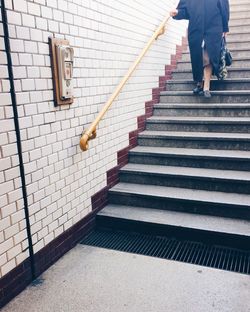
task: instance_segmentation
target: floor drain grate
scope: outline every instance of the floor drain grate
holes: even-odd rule
[[[189,241],[183,241],[172,238],[150,236],[142,234],[121,232],[115,232],[100,230],[96,230],[87,236],[81,243],[87,245],[133,253],[149,256],[178,261],[225,270],[245,274],[250,274],[250,251],[240,250],[219,246],[213,246],[204,244],[199,242]]]

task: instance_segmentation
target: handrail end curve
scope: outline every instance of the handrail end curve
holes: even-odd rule
[[[87,131],[83,133],[81,138],[80,141],[80,147],[82,151],[87,151],[89,147],[88,141],[91,140],[95,139],[97,135],[96,128],[95,128],[91,131],[87,130]]]
[[[82,151],[87,151],[89,147],[88,140],[89,142],[89,136],[85,133],[84,133],[81,138],[80,141],[80,147]]]

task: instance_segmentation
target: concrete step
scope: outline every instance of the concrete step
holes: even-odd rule
[[[235,50],[230,50],[230,51],[232,54],[234,59],[237,58],[249,58],[249,48],[248,50],[246,49],[241,49],[243,50],[237,49],[239,50],[233,49]],[[183,52],[182,57],[182,61],[189,61],[190,63],[190,53],[188,51],[184,51],[186,52]]]
[[[248,58],[233,58],[233,62],[231,66],[233,68],[243,68],[247,67],[250,68],[250,57]],[[177,63],[177,69],[180,70],[191,69],[191,64],[190,60],[182,60]],[[249,53],[250,55],[250,52]]]
[[[248,4],[249,6],[249,0],[231,0],[229,1],[230,3],[230,8],[233,10],[238,7],[243,6],[241,5],[246,5]]]
[[[200,149],[196,149],[165,147],[141,146],[137,146],[129,152],[129,163],[144,164],[148,165],[175,166],[184,167],[216,169],[228,170],[249,171],[250,169],[250,152],[246,151],[224,150]]]
[[[241,219],[250,220],[250,195],[240,194],[235,194],[220,192],[216,192],[201,190],[194,190],[182,188],[150,185],[143,185],[131,183],[119,183],[109,191],[109,203],[130,206],[134,206],[164,210],[179,211],[191,213],[227,217]]]
[[[230,78],[223,81],[219,81],[216,79],[212,79],[211,82],[211,90],[250,90],[250,78],[230,79]],[[166,90],[169,91],[189,91],[193,89],[197,85],[192,81],[194,80],[186,80],[182,79],[184,80],[170,80],[166,82]]]
[[[235,133],[197,132],[188,132],[160,131],[148,131],[146,130],[139,134],[138,139],[138,144],[142,146],[162,147],[166,147],[187,148],[228,150],[235,150],[250,151],[250,134],[242,133]]]
[[[230,28],[230,33],[227,37],[227,40],[228,42],[233,41],[231,42],[238,41],[244,41],[249,42],[250,35],[250,31],[248,29],[247,31],[245,30],[240,31],[240,30],[238,31],[236,27],[236,29],[232,27],[232,31]]]
[[[212,97],[209,99],[204,98],[204,96],[194,95],[192,91],[165,91],[161,92],[160,97],[160,102],[163,103],[205,103],[250,103],[250,90],[233,90],[229,91],[211,91]]]
[[[219,217],[199,215],[175,211],[160,210],[131,206],[114,205],[110,204],[97,214],[97,228],[110,228],[118,230],[123,230],[136,232],[151,233],[151,235],[167,236],[169,237],[173,236],[187,240],[191,240],[211,243],[213,242],[219,245],[228,246],[238,248],[249,248],[250,236],[250,223],[249,221]]]
[[[243,11],[232,11],[230,14],[230,20],[240,19],[245,20],[249,20],[250,16],[250,10],[245,10]]]
[[[248,68],[240,68],[228,67],[227,70],[228,70],[228,74],[227,79],[230,78],[234,79],[245,78],[250,78],[250,67]],[[191,69],[181,70],[177,70],[177,69],[172,72],[172,77],[174,80],[181,79],[185,79],[189,80],[193,79],[193,77]]]
[[[230,4],[230,12],[239,12],[250,11],[250,5],[249,1],[244,3]]]
[[[250,117],[203,117],[197,116],[199,117],[161,116],[153,116],[147,120],[146,126],[146,130],[159,131],[179,131],[202,132],[213,132],[250,133]]]
[[[236,7],[240,5],[247,4],[249,4],[249,0],[230,0],[229,3],[230,3],[230,7]]]
[[[250,194],[250,172],[230,170],[224,170],[201,168],[155,165],[137,164],[129,163],[120,170],[119,178],[120,176],[120,182],[142,184],[147,184],[163,186],[175,187],[193,189],[224,192],[229,193]]]
[[[245,50],[249,51],[250,38],[246,41],[245,39],[236,39],[234,38],[230,39],[230,36],[228,36],[227,41],[227,46],[230,51],[232,51],[232,54],[235,51],[241,50]],[[189,48],[187,45],[187,48],[185,52],[188,52],[189,54]],[[248,55],[249,57],[249,54]]]
[[[249,47],[250,42],[250,38],[249,35],[241,34],[243,35],[239,35],[238,39],[233,36],[228,35],[230,36],[227,37],[227,46],[231,49],[233,50],[235,47],[240,48],[240,47],[244,48]]]
[[[236,17],[238,18],[233,17],[235,18],[230,18],[229,27],[230,30],[230,27],[234,26],[238,26],[240,25],[244,26],[246,25],[250,25],[249,19],[247,17],[246,19],[240,18]]]
[[[230,32],[229,36],[235,33],[250,32],[250,21],[249,24],[243,25],[236,25],[230,26]]]
[[[195,103],[184,103],[186,104],[178,103],[161,103],[154,105],[154,116],[183,116],[190,117],[188,116],[194,117],[198,116],[203,117],[250,117],[250,104],[246,103],[232,103],[234,104],[226,103],[207,103],[205,106],[202,102],[201,104]]]

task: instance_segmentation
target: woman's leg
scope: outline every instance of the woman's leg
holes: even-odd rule
[[[204,91],[209,90],[210,90],[210,83],[212,75],[212,65],[210,64],[204,67],[204,84],[203,89]]]
[[[212,75],[213,69],[212,65],[211,65],[209,56],[207,51],[205,47],[203,50],[203,56],[204,74],[204,81],[203,90],[203,94],[205,98],[211,98],[210,87],[210,83]]]
[[[202,37],[196,36],[189,36],[188,40],[189,40],[190,55],[192,68],[193,77],[193,81],[194,81],[196,85],[192,92],[197,95],[202,91],[203,84],[202,86],[203,78],[203,66],[202,49],[201,45],[202,41]]]

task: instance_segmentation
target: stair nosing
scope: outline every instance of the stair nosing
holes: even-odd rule
[[[250,71],[250,67],[230,67],[226,69],[230,72],[231,71]],[[178,72],[176,73],[187,72],[192,72],[192,69],[190,68],[188,69],[175,69],[174,68],[173,73]]]
[[[180,157],[207,158],[211,159],[212,158],[234,160],[241,161],[250,161],[250,150],[249,152],[245,151],[226,150],[220,150],[220,154],[213,154],[213,152],[218,150],[198,149],[178,148],[156,147],[138,146],[129,151],[130,155],[141,154],[155,156],[161,155],[161,157],[173,157],[171,156]],[[205,150],[205,154],[200,153]],[[242,155],[237,155],[237,154],[241,154]]]
[[[233,61],[250,61],[250,57],[233,57]],[[178,65],[179,64],[191,64],[191,60],[181,60],[183,59],[179,60],[177,63],[177,67]],[[250,31],[249,34],[250,36]]]
[[[151,170],[153,167],[154,171],[150,170],[148,165],[140,164],[128,164],[120,169],[120,172],[125,173],[135,173],[153,175],[161,176],[182,177],[189,178],[187,177],[193,178],[211,180],[215,180],[228,181],[248,183],[250,182],[250,173],[246,172],[247,171],[234,170],[214,169],[186,167],[171,166],[155,165],[150,165]],[[241,175],[241,177],[235,177],[236,173]],[[180,167],[182,172],[178,171]],[[169,172],[166,171],[169,170]]]
[[[171,103],[167,102],[169,103],[160,103],[154,104],[154,108],[178,108],[201,108],[205,109],[214,108],[246,108],[250,107],[250,103],[207,103],[205,107],[203,103]]]
[[[238,235],[246,237],[250,237],[250,231],[249,233],[242,229],[241,231],[236,231],[239,227],[238,225],[236,228],[235,224],[239,224],[244,226],[245,224],[250,225],[249,221],[219,217],[190,214],[188,213],[175,211],[161,210],[157,210],[153,208],[145,208],[134,206],[126,206],[122,205],[108,204],[103,210],[98,213],[98,216],[102,217],[106,217],[115,218],[140,222],[152,223],[160,225],[172,226],[184,228],[188,228],[196,230],[222,233],[227,234]],[[144,213],[143,217],[139,220],[131,217],[134,211],[138,210],[142,217],[142,213]],[[123,208],[132,212],[128,213],[123,216],[114,214],[113,210],[120,212]],[[150,219],[147,212],[152,212],[156,216],[161,215],[161,222],[157,222],[156,218]],[[190,218],[194,220],[194,223],[190,226],[190,221],[187,221],[183,218]],[[229,224],[230,231],[225,229],[225,223]],[[169,220],[169,217],[176,218],[177,215],[177,219],[174,223],[173,220]],[[215,228],[214,220],[218,224],[217,220],[221,223],[218,225],[216,224],[217,228]],[[205,221],[201,226],[199,221]],[[222,228],[222,223],[223,225],[223,231]]]
[[[169,199],[173,200],[182,201],[211,204],[227,205],[250,208],[250,195],[233,193],[229,193],[214,191],[199,190],[195,189],[190,189],[174,187],[170,187],[154,185],[145,184],[141,185],[140,184],[119,182],[119,183],[110,189],[109,191],[112,195],[112,193],[139,196],[159,198]],[[247,203],[242,203],[244,198]],[[177,196],[176,193],[181,194],[181,196]],[[139,190],[143,188],[143,192]],[[172,194],[168,193],[168,192],[172,191]],[[129,184],[129,186],[126,190],[126,188]]]
[[[243,95],[250,95],[250,90],[213,90],[212,89],[211,94],[216,96],[217,95],[229,96],[236,95],[242,96]],[[193,91],[188,91],[188,90],[186,91],[161,91],[160,94],[162,96],[179,96],[177,95],[184,96],[198,96],[193,94]]]
[[[211,82],[217,82],[218,84],[225,83],[243,83],[250,82],[250,77],[248,78],[227,78],[226,80],[220,81],[217,79],[211,79]],[[167,82],[165,83],[169,84],[195,84],[195,82],[193,80],[189,79],[190,80],[180,79],[173,79],[165,81]]]
[[[195,124],[227,124],[246,125],[250,124],[250,117],[213,117],[215,116],[210,117],[206,117],[200,116],[194,117],[188,116],[190,117],[180,116],[176,117],[172,116],[153,116],[147,119],[147,124],[156,124],[163,123],[170,124],[177,123],[184,124],[182,123]]]
[[[164,137],[168,138],[169,137],[174,139],[175,138],[190,139],[188,138],[197,139],[209,139],[213,140],[217,139],[222,140],[220,139],[227,140],[238,140],[249,141],[250,139],[250,134],[248,133],[233,133],[233,135],[234,136],[230,136],[232,133],[212,132],[194,132],[196,133],[190,132],[166,131],[162,131],[144,130],[143,132],[139,133],[139,137],[143,138],[144,137]]]
[[[225,150],[221,150],[207,149],[183,148],[179,147],[180,148],[166,147],[142,146],[138,145],[129,151],[131,153],[149,153],[166,155],[171,152],[172,153],[176,152],[175,153],[181,156],[187,154],[191,156],[195,156],[194,152],[200,154],[197,156],[212,157],[210,156],[217,157],[231,157],[232,159],[236,159],[242,157],[247,157],[243,159],[250,160],[250,151]],[[203,152],[202,151],[206,153],[204,156],[201,152]],[[219,154],[215,154],[218,153],[219,151]],[[182,153],[184,152],[185,154]],[[233,154],[234,156],[231,155]]]

